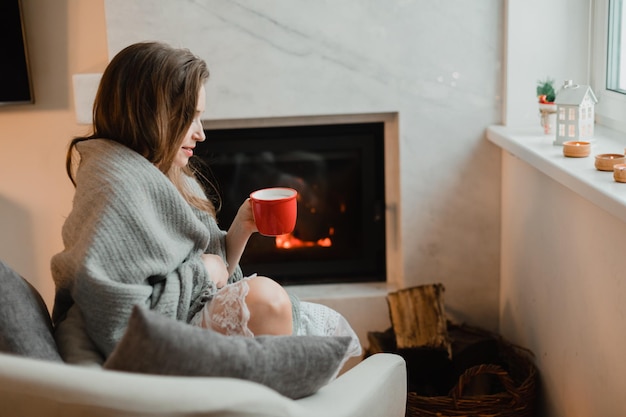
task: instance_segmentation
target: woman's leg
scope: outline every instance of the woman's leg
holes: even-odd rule
[[[246,303],[250,312],[250,318],[248,324],[249,329],[256,335],[291,335],[293,329],[291,300],[285,289],[276,282],[266,277],[260,276],[256,276],[248,281],[249,291],[246,297]]]
[[[291,335],[293,330],[291,301],[285,289],[274,281],[266,277],[260,276],[253,276],[223,287],[203,309],[194,318],[193,323],[202,327],[208,328],[227,335],[242,335],[247,336],[264,335]]]

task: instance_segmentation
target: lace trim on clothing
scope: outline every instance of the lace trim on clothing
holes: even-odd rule
[[[254,335],[248,327],[250,316],[250,312],[246,304],[245,299],[249,291],[249,286],[247,281],[256,275],[252,275],[236,282],[225,286],[217,292],[209,303],[205,304],[204,308],[193,318],[192,324],[213,330],[226,335],[239,335],[253,337]]]

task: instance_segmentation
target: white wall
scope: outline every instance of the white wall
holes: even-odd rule
[[[560,87],[564,81],[570,79],[579,84],[590,84],[590,75],[588,70],[589,48],[588,32],[590,17],[590,0],[507,0],[505,8],[506,36],[505,82],[506,96],[503,121],[506,126],[527,126],[539,123],[536,92],[537,81],[548,77],[556,80],[556,88]]]

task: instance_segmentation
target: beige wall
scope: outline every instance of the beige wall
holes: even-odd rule
[[[47,304],[51,309],[54,289],[49,270],[49,262],[52,255],[61,249],[61,226],[70,208],[73,190],[64,170],[65,151],[69,140],[74,136],[85,133],[86,127],[77,125],[75,118],[71,78],[74,73],[101,72],[108,61],[103,0],[22,0],[34,91],[36,101],[34,105],[0,106],[0,258],[24,276],[41,291]]]
[[[542,407],[538,415],[550,417],[573,416],[623,416],[626,409],[626,397],[622,394],[626,384],[626,360],[623,352],[626,341],[624,326],[626,290],[624,283],[626,264],[622,242],[626,232],[626,223],[541,172],[515,156],[503,150],[502,217],[503,221],[500,314],[501,332],[508,339],[533,351],[540,371]]]

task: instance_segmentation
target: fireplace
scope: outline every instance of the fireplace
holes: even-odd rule
[[[229,227],[241,203],[256,189],[277,186],[291,187],[298,191],[298,216],[294,233],[274,238],[255,234],[251,237],[240,263],[245,274],[257,273],[271,277],[282,284],[314,284],[386,281],[386,267],[384,122],[365,123],[216,129],[205,129],[207,140],[197,145],[196,154],[202,161],[202,174],[217,187],[222,203],[217,220],[224,230]]]

